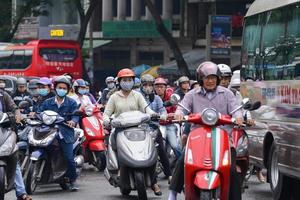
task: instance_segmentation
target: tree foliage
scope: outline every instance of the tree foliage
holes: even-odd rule
[[[10,42],[13,38],[17,30],[18,30],[18,26],[21,24],[24,17],[34,15],[32,16],[47,15],[47,12],[45,8],[47,5],[51,5],[51,1],[49,0],[25,0],[21,1],[24,3],[18,4],[17,10],[16,8],[15,12],[15,15],[13,15],[12,5],[12,1],[2,0],[1,0],[0,13],[1,11],[0,26],[0,41],[5,42]]]

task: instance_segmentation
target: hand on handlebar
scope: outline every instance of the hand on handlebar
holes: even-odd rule
[[[175,113],[174,118],[176,121],[183,121],[184,119],[184,115],[176,114]]]
[[[241,118],[236,118],[236,122],[235,120],[236,125],[241,126],[243,126],[243,121],[245,121]]]
[[[72,121],[69,121],[67,122],[69,127],[72,128],[73,128],[77,125],[76,124],[75,122],[71,120]]]

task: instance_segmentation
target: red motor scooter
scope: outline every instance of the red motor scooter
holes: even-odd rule
[[[185,117],[185,121],[200,125],[202,126],[191,131],[187,140],[185,155],[185,199],[190,200],[198,199],[205,200],[215,199],[228,200],[229,196],[230,175],[231,161],[231,150],[229,134],[225,130],[217,127],[221,125],[235,125],[235,119],[229,116],[221,114],[214,109],[210,108],[206,108],[201,114],[191,114]],[[180,106],[184,108],[188,111],[184,106],[179,103],[178,99],[174,100],[175,96],[172,101],[175,102]],[[231,112],[233,113],[242,108],[243,104]],[[179,121],[173,120],[174,123]]]
[[[235,147],[236,151],[236,161],[237,171],[240,175],[241,180],[240,180],[242,187],[244,184],[245,178],[249,169],[249,163],[248,140],[248,136],[246,132],[245,128],[236,126],[233,128],[232,135],[232,139],[233,147]],[[244,121],[247,122],[250,115],[250,111],[256,110],[261,107],[261,102],[256,102],[252,104],[249,103],[243,106],[244,110],[245,110],[244,115]],[[253,124],[246,124],[251,126]],[[242,190],[243,192],[243,187]]]
[[[82,114],[81,127],[84,131],[84,134],[86,138],[82,146],[83,146],[83,154],[86,162],[95,166],[99,171],[103,171],[105,169],[106,165],[106,151],[107,149],[105,141],[106,137],[107,134],[104,132],[103,127],[103,119],[99,106],[87,106],[82,110]]]

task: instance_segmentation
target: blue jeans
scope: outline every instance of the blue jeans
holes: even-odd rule
[[[22,195],[27,194],[26,189],[25,191],[25,186],[24,184],[22,175],[20,166],[19,161],[17,164],[15,176],[15,188],[16,196],[17,198],[21,196]]]
[[[67,143],[63,140],[65,139],[58,139],[62,150],[63,152],[63,154],[68,166],[67,176],[70,180],[70,182],[74,182],[76,180],[77,176],[76,170],[76,166],[74,158],[73,149],[73,143]]]
[[[181,156],[182,152],[177,139],[177,126],[173,124],[171,124],[166,126],[166,139],[169,144],[174,152],[175,155],[178,159]]]

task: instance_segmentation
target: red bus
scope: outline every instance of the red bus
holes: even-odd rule
[[[74,78],[82,78],[82,72],[83,68],[80,48],[77,42],[73,41],[65,40],[33,40],[24,45],[22,44],[14,44],[0,43],[0,75],[25,76],[35,76],[42,77],[44,76],[51,77],[68,73],[72,74]]]

